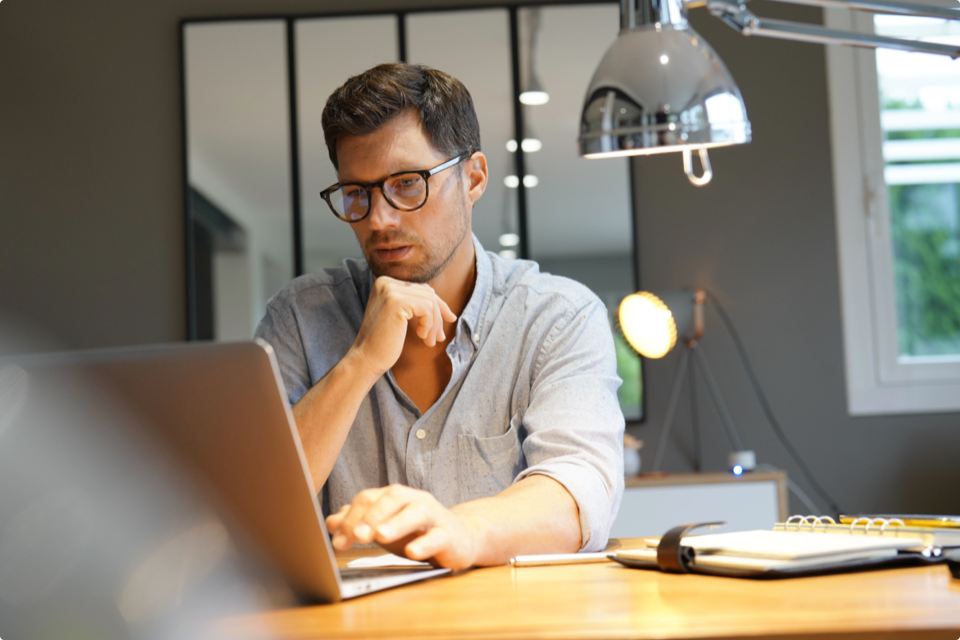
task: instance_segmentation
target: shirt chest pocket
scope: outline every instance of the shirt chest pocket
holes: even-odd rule
[[[519,417],[515,415],[507,432],[502,435],[493,437],[480,437],[469,434],[458,434],[458,451],[461,500],[465,502],[471,500],[495,495],[508,487],[526,466],[518,431]]]

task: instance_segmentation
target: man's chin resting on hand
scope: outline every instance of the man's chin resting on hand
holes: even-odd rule
[[[514,555],[602,550],[623,494],[622,417],[617,398],[616,358],[606,309],[593,292],[573,281],[542,273],[534,262],[504,259],[485,250],[471,232],[473,205],[482,196],[489,177],[471,97],[460,81],[428,67],[400,63],[382,65],[350,79],[330,96],[322,115],[325,140],[339,180],[321,193],[332,212],[353,230],[365,257],[297,278],[271,300],[256,335],[274,346],[314,485],[336,550],[374,542],[395,553],[453,569],[506,563]]]

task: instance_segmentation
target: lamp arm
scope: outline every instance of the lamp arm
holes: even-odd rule
[[[874,12],[914,16],[935,17],[953,20],[960,20],[960,10],[918,4],[897,0],[775,0],[779,2],[833,8],[850,9]]]
[[[960,46],[886,37],[871,34],[829,29],[818,25],[761,18],[757,16],[736,0],[695,0],[684,5],[688,7],[705,5],[712,14],[745,36],[753,35],[824,44],[837,44],[873,48],[888,48],[946,55],[956,60],[960,56]],[[891,0],[854,0],[850,2],[843,0],[776,0],[783,2],[816,6],[845,8],[920,16],[939,17],[960,21],[960,11],[915,5]]]

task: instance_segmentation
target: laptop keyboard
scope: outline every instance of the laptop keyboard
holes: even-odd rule
[[[434,567],[379,567],[357,568],[342,568],[338,570],[343,581],[363,580],[367,580],[375,578],[386,577],[420,572],[434,570]]]

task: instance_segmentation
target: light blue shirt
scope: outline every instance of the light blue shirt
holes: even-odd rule
[[[597,551],[605,547],[624,489],[622,443],[624,424],[616,393],[620,383],[606,307],[589,289],[569,279],[542,273],[535,262],[503,259],[485,251],[475,237],[476,281],[472,296],[456,323],[456,334],[445,349],[452,363],[452,377],[440,398],[424,415],[398,386],[391,371],[379,379],[365,397],[321,495],[324,516],[336,511],[363,489],[397,483],[431,492],[445,507],[495,494],[531,474],[543,474],[563,484],[579,507],[583,550]],[[271,300],[255,334],[274,346],[291,405],[346,355],[358,333],[374,278],[365,261],[345,260],[342,265],[297,278]]]

